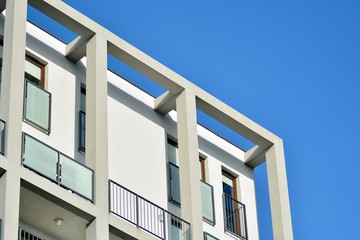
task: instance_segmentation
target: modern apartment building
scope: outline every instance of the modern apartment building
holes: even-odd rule
[[[254,177],[254,169],[266,159],[274,240],[293,240],[284,154],[281,139],[129,44],[60,0],[0,0],[0,11],[7,10],[0,17],[1,46],[0,149],[0,240],[104,240],[137,239],[202,240],[259,239]],[[119,75],[108,70],[107,61],[108,54],[136,70],[167,90],[160,97],[154,97],[129,82]],[[72,43],[66,44],[27,20],[27,9],[30,5],[79,35]],[[208,115],[254,143],[254,147],[246,152],[197,123],[197,109]]]

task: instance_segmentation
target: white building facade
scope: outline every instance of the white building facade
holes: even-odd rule
[[[167,239],[172,240],[229,239],[259,239],[254,177],[254,168],[266,160],[267,167],[274,239],[293,240],[283,146],[281,139],[207,93],[59,0],[0,0],[0,10],[6,10],[6,14],[1,15],[0,32],[2,37],[1,56],[0,140],[0,240],[22,239],[67,240]],[[108,54],[138,71],[167,90],[162,96],[155,98],[106,68]],[[68,45],[26,20],[28,4],[76,33],[78,37]],[[243,150],[198,124],[196,118],[197,108],[254,143],[255,147],[248,151]]]

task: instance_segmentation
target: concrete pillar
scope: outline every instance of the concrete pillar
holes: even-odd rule
[[[97,240],[95,239],[109,240],[108,199],[108,132],[107,119],[108,115],[107,108],[107,40],[96,34],[87,44],[86,92],[86,165],[93,169],[95,173],[94,184],[95,195],[94,202],[97,207],[96,220],[91,224],[95,224],[95,229],[90,230],[96,234],[86,235],[92,237],[86,239]]]
[[[8,160],[8,168],[2,180],[4,185],[3,192],[4,196],[0,205],[1,218],[3,219],[3,239],[18,239],[18,233],[19,212],[20,190],[20,173],[22,130],[22,117],[23,103],[24,81],[25,57],[26,29],[27,7],[27,0],[6,0],[6,14],[4,32],[4,43],[3,50],[2,73],[1,94],[0,105],[0,118],[6,121],[6,145],[5,154]]]
[[[292,240],[293,238],[291,217],[286,173],[285,160],[282,140],[278,140],[266,153],[266,159],[268,179],[269,190],[270,196],[270,204],[271,210],[273,231],[274,239],[279,240]]]
[[[198,142],[196,112],[196,99],[194,94],[188,90],[184,90],[177,98],[176,102],[177,114],[178,143],[179,153],[180,184],[181,200],[181,217],[191,223],[191,239],[195,240],[203,238],[202,204],[201,198],[200,179],[200,174]]]

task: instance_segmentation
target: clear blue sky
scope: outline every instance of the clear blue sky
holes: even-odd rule
[[[294,235],[297,240],[359,239],[360,233],[359,221],[360,211],[360,125],[360,0],[279,0],[269,1],[219,0],[184,0],[180,1],[162,0],[83,0],[63,0],[70,5],[112,31],[130,43],[284,139],[289,189]],[[272,239],[267,187],[264,164],[256,172],[260,233],[261,239]],[[130,71],[128,77],[157,96],[162,91]],[[231,132],[201,116],[200,121],[215,128],[236,143],[242,144],[242,140],[237,138]]]

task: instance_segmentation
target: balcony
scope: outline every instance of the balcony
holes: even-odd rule
[[[244,240],[248,239],[247,238],[247,229],[246,216],[245,205],[230,196],[226,194],[223,194],[223,203],[224,219],[225,231],[230,234],[237,238]]]
[[[40,238],[26,230],[20,227],[19,230],[19,240],[46,240],[41,238]]]
[[[5,121],[4,121],[0,119],[0,154],[3,155],[5,154],[5,140],[6,134],[5,136],[6,132],[6,125]]]
[[[109,181],[110,201],[110,212],[115,215],[125,220],[160,239],[165,240],[165,239],[174,240],[190,240],[190,224],[187,222],[155,204],[126,188],[111,180]]]
[[[25,80],[25,91],[24,102],[23,117],[26,122],[48,134],[50,133],[50,123],[51,101],[51,94],[28,80]]]
[[[22,162],[23,166],[28,168],[48,179],[54,182],[60,186],[77,194],[93,202],[93,177],[94,173],[93,170],[88,168],[49,146],[24,133],[23,136],[23,158]]]

